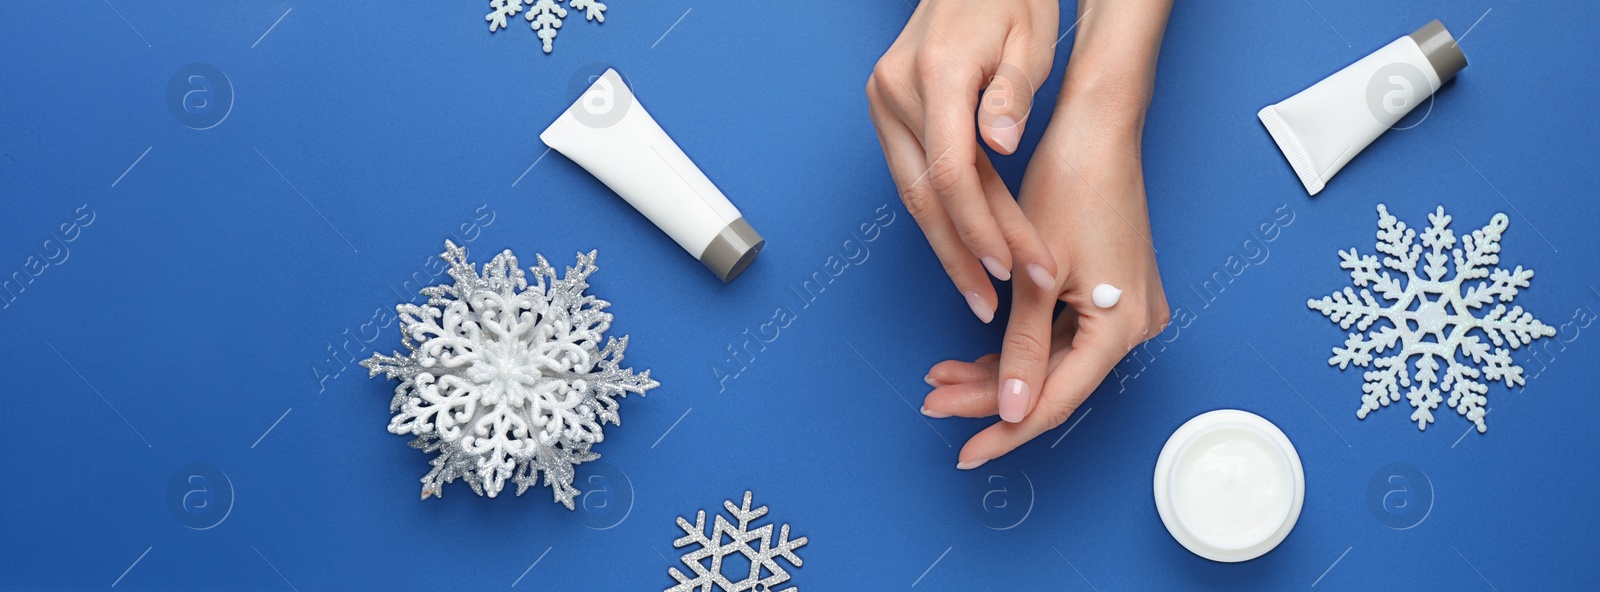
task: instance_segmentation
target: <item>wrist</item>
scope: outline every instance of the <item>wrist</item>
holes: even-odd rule
[[[1114,139],[1130,139],[1136,141],[1141,134],[1152,91],[1152,84],[1140,73],[1090,66],[1077,67],[1079,62],[1069,63],[1053,117],[1079,122],[1090,126]]]
[[[1079,24],[1069,57],[1058,105],[1066,106],[1068,111],[1086,110],[1094,112],[1098,118],[1125,131],[1139,132],[1153,92],[1155,71],[1163,33],[1172,0],[1080,0]]]

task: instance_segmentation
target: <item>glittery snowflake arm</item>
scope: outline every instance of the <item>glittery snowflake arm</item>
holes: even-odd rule
[[[489,22],[490,32],[507,28],[507,18],[523,11],[522,0],[491,0],[491,6],[492,10],[484,19]]]
[[[659,383],[651,378],[649,369],[637,374],[630,369],[619,368],[629,338],[625,336],[619,339],[615,338],[609,339],[606,347],[601,353],[598,374],[601,378],[596,387],[596,401],[599,406],[596,413],[601,423],[620,425],[620,417],[617,411],[618,405],[616,398],[625,397],[627,393],[643,394],[647,390],[657,387]]]
[[[1455,264],[1458,276],[1464,280],[1481,279],[1489,275],[1488,268],[1499,263],[1500,241],[1509,223],[1508,218],[1502,213],[1497,213],[1485,227],[1463,237],[1463,249],[1455,253]]]
[[[1555,328],[1544,324],[1518,306],[1514,306],[1508,313],[1503,305],[1497,305],[1482,321],[1479,326],[1490,338],[1493,343],[1498,346],[1503,342],[1509,344],[1513,350],[1538,338],[1554,336],[1556,332]]]
[[[586,20],[604,22],[604,12],[608,6],[596,0],[571,0],[569,4],[575,10],[584,10]]]
[[[1317,310],[1346,329],[1355,324],[1358,330],[1365,330],[1374,322],[1384,316],[1377,312],[1382,306],[1367,289],[1363,289],[1358,293],[1347,286],[1343,291],[1334,293],[1319,300],[1313,299],[1307,301],[1308,307]]]
[[[553,40],[557,34],[557,30],[562,26],[562,21],[567,15],[567,10],[559,5],[558,0],[537,0],[524,14],[524,18],[529,22],[531,27],[542,41],[544,53],[550,53],[553,48]]]
[[[1384,265],[1394,270],[1409,275],[1413,273],[1422,251],[1421,245],[1414,244],[1415,232],[1404,223],[1388,213],[1386,207],[1380,204],[1377,209],[1380,215],[1377,250],[1388,256],[1383,259]]]
[[[1342,370],[1353,364],[1364,367],[1373,361],[1375,355],[1394,347],[1403,334],[1393,327],[1384,327],[1367,336],[1357,333],[1350,333],[1343,347],[1334,347],[1332,356],[1329,360],[1329,365],[1338,365]]]
[[[1452,358],[1441,386],[1451,392],[1447,404],[1474,424],[1481,433],[1487,429],[1483,420],[1487,413],[1486,409],[1488,386],[1476,380],[1483,374],[1477,368],[1459,363]],[[1489,356],[1485,356],[1480,362],[1486,361]],[[1471,344],[1464,344],[1463,349],[1467,348]],[[1472,355],[1476,360],[1478,355]]]
[[[1376,358],[1372,365],[1374,370],[1363,373],[1364,382],[1363,387],[1362,405],[1357,412],[1357,417],[1363,419],[1372,411],[1400,400],[1400,388],[1410,386],[1410,378],[1406,371],[1405,359],[1397,356]]]
[[[1422,243],[1429,251],[1424,255],[1425,265],[1423,269],[1428,281],[1437,282],[1443,280],[1448,271],[1449,255],[1457,243],[1454,233],[1448,226],[1452,218],[1444,212],[1443,208],[1439,206],[1434,213],[1429,214],[1430,226],[1422,235]]]

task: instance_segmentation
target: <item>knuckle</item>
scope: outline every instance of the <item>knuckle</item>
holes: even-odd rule
[[[928,220],[933,211],[936,197],[926,186],[919,184],[915,184],[900,190],[900,196],[905,207],[913,219],[920,221]]]
[[[1167,327],[1171,320],[1171,312],[1162,301],[1153,311],[1150,322],[1153,326],[1152,333],[1159,333]]]
[[[876,102],[887,100],[900,94],[897,89],[903,88],[906,68],[902,61],[891,55],[887,54],[877,62],[868,78],[866,90],[868,97]]]
[[[1004,338],[1002,358],[1030,365],[1038,364],[1044,361],[1048,348],[1047,344],[1038,337],[1034,327],[1029,326],[1007,332]]]
[[[1003,240],[1009,245],[1016,247],[1025,247],[1031,244],[1032,228],[1025,220],[1000,221],[999,228]]]
[[[1164,297],[1158,295],[1145,305],[1141,306],[1130,307],[1130,311],[1125,318],[1125,333],[1130,336],[1130,348],[1154,337],[1165,329],[1171,320],[1171,312],[1168,308]]]
[[[1130,306],[1129,310],[1117,316],[1113,322],[1114,330],[1103,334],[1101,346],[1109,350],[1116,349],[1124,354],[1134,349],[1140,344],[1155,336],[1150,327],[1151,322],[1150,314],[1142,309]]]
[[[965,174],[965,168],[959,163],[954,160],[941,156],[929,165],[928,179],[934,190],[943,195],[947,195],[959,186]]]
[[[975,250],[991,244],[990,235],[986,233],[976,221],[952,214],[951,219],[956,231],[956,235],[969,250]]]
[[[886,56],[877,63],[869,76],[869,88],[875,88],[881,91],[885,89],[889,83],[893,81],[900,71],[891,60]]]
[[[1129,314],[1128,326],[1129,342],[1129,348],[1141,343],[1153,335],[1151,331],[1152,320],[1151,315],[1148,311],[1138,310]]]
[[[1066,400],[1054,400],[1044,402],[1042,411],[1046,412],[1046,417],[1048,429],[1052,429],[1065,423],[1076,409],[1079,405],[1074,402]]]

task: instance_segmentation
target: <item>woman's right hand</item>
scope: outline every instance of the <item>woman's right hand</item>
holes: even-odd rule
[[[1044,290],[1057,288],[1057,264],[978,144],[978,138],[1000,154],[1015,152],[1031,108],[1033,94],[1050,72],[1057,40],[1059,6],[1056,0],[923,0],[915,9],[904,30],[878,62],[866,86],[870,110],[891,174],[907,209],[920,226],[948,274],[973,311],[985,324],[992,320],[998,303],[996,293],[984,270],[1005,282],[1019,269]]]

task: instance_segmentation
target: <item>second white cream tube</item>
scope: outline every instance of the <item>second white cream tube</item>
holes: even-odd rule
[[[678,245],[701,261],[724,282],[731,281],[749,265],[766,242],[744,219],[741,213],[673,141],[645,109],[614,69],[608,69],[552,124],[539,136],[541,140],[590,172],[670,236]]]
[[[1436,19],[1409,35],[1396,40],[1284,101],[1261,109],[1257,114],[1309,193],[1315,196],[1351,159],[1467,65],[1464,56],[1442,24]]]

